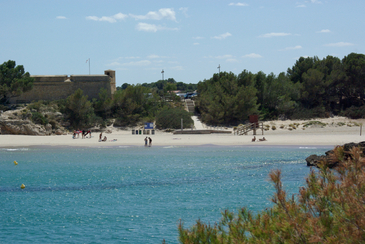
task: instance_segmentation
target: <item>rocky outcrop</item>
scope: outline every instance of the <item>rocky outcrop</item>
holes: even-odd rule
[[[33,135],[50,135],[52,131],[47,131],[44,126],[35,124],[28,120],[1,120],[0,118],[0,126],[1,134],[12,134]]]
[[[325,155],[312,155],[306,158],[307,166],[314,166],[318,168],[320,162],[326,162],[329,168],[333,168],[337,166],[339,162],[334,160],[331,156],[334,152],[335,151],[332,150],[325,152]],[[365,141],[358,143],[352,143],[354,142],[348,143],[343,145],[344,151],[344,157],[345,159],[351,156],[350,154],[350,150],[354,147],[359,147],[362,152],[363,157],[365,154]]]
[[[49,135],[53,134],[60,135],[67,134],[67,131],[63,127],[57,128],[53,128],[53,125],[51,124],[42,125],[33,123],[30,119],[29,112],[23,112],[24,108],[19,110],[7,111],[0,115],[0,130],[1,134],[29,135]],[[60,113],[55,115],[59,117],[63,115]]]

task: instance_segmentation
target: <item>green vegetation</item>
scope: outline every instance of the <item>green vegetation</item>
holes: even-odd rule
[[[33,86],[34,79],[30,77],[29,73],[24,71],[24,67],[21,65],[16,66],[16,62],[10,60],[0,65],[0,104],[6,104],[10,98],[15,97],[20,95],[24,92],[31,90]]]
[[[73,128],[77,129],[81,128],[88,127],[91,125],[93,118],[94,114],[94,110],[90,101],[88,101],[88,97],[83,95],[83,91],[79,88],[75,93],[67,98],[65,106],[65,113]]]
[[[365,210],[364,206],[365,186],[365,158],[361,157],[361,150],[353,147],[350,151],[351,157],[346,160],[343,147],[336,147],[331,158],[340,162],[340,166],[331,171],[327,166],[326,161],[321,164],[319,172],[312,169],[306,181],[306,186],[300,188],[298,195],[288,198],[281,181],[281,174],[280,169],[270,172],[270,179],[275,188],[275,193],[272,198],[273,206],[256,215],[252,214],[247,208],[240,209],[235,213],[227,210],[223,212],[221,221],[213,225],[206,224],[198,220],[196,224],[187,230],[181,221],[179,227],[179,241],[184,244],[195,243],[365,243]]]
[[[314,126],[318,126],[322,127],[322,128],[326,126],[328,124],[318,121],[308,121],[310,122],[305,122],[303,125],[303,127],[307,128],[306,127]]]
[[[214,74],[212,78],[198,83],[197,91],[199,95],[196,101],[198,111],[202,114],[202,122],[218,125],[236,124],[247,120],[247,114],[258,113],[261,119],[275,119],[279,118],[300,119],[323,118],[332,115],[341,115],[352,118],[365,118],[365,82],[365,55],[352,53],[342,59],[330,56],[325,57],[321,60],[317,57],[299,58],[291,69],[276,76],[272,73],[267,75],[260,71],[256,75],[245,70],[237,76],[230,73],[223,72],[219,74]]]
[[[198,98],[196,101],[196,106],[201,115],[202,121],[208,124],[219,125],[227,125],[238,124],[243,121],[247,120],[248,116],[255,113],[258,113],[258,107],[256,94],[257,90],[254,86],[254,74],[244,71],[237,76],[232,73],[228,73],[224,72],[219,74],[215,74],[212,78],[203,82],[199,82],[198,87]]]
[[[186,128],[191,128],[194,124],[193,120],[191,118],[191,114],[188,112],[180,108],[169,108],[171,109],[166,109],[161,111],[156,117],[156,127],[159,129],[163,129],[167,128],[174,129],[180,129],[181,127],[181,119],[183,119],[183,127]]]
[[[161,111],[184,106],[180,99],[173,91],[178,90],[185,92],[197,91],[198,96],[194,97],[195,103],[195,110],[200,116],[201,122],[214,126],[234,126],[247,123],[250,115],[257,114],[261,120],[278,119],[307,119],[328,117],[332,115],[340,115],[355,119],[365,117],[365,55],[352,53],[341,59],[330,56],[320,59],[316,57],[300,57],[291,68],[277,76],[272,73],[267,75],[261,71],[255,74],[245,70],[236,75],[231,72],[222,72],[215,74],[209,79],[201,81],[197,84],[186,84],[182,82],[177,82],[172,78],[155,82],[135,85],[124,83],[111,98],[106,90],[102,89],[98,98],[91,102],[83,95],[81,91],[77,91],[66,100],[57,102],[57,109],[65,115],[65,119],[73,128],[80,127],[87,127],[95,125],[105,126],[112,123],[117,126],[133,126],[140,123],[156,121],[156,117]],[[6,104],[11,97],[20,95],[24,91],[31,89],[33,80],[24,70],[23,66],[16,66],[13,60],[0,65],[0,103]],[[46,122],[38,115],[32,116],[40,123]],[[288,126],[288,130],[299,128],[299,124]]]

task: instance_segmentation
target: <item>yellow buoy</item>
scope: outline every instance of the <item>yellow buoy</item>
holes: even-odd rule
[[[19,165],[18,164],[15,160],[14,163],[15,165]]]
[[[25,187],[25,185],[23,183],[21,186],[21,189],[24,189]]]

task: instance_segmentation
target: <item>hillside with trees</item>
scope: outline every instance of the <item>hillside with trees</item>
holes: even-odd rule
[[[352,53],[341,59],[331,56],[320,59],[316,57],[302,57],[297,60],[294,65],[278,75],[272,73],[266,74],[261,71],[255,74],[245,70],[237,75],[231,72],[221,72],[196,84],[177,82],[172,78],[149,83],[133,85],[126,83],[117,88],[113,98],[110,98],[105,90],[101,90],[98,98],[91,101],[79,90],[65,100],[48,102],[43,102],[45,106],[50,105],[54,111],[55,107],[64,114],[63,119],[64,124],[69,124],[70,128],[85,128],[95,126],[103,127],[112,123],[117,126],[132,126],[145,122],[156,121],[162,112],[166,116],[171,116],[179,114],[184,105],[180,98],[172,91],[191,92],[197,90],[198,96],[194,97],[195,103],[195,110],[201,121],[209,125],[217,125],[234,126],[247,122],[249,115],[258,114],[261,120],[322,118],[337,115],[345,116],[351,118],[365,118],[365,55]],[[16,66],[14,61],[8,61],[0,66],[0,97],[2,104],[6,104],[9,98],[31,89],[33,81],[29,74],[25,72],[23,66]],[[176,123],[171,120],[171,124],[161,123],[162,127],[171,128],[176,127]],[[44,112],[38,111],[37,121],[46,121],[40,117]],[[3,105],[2,110],[7,110]]]

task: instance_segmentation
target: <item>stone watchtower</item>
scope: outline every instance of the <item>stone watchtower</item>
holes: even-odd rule
[[[115,94],[116,88],[116,78],[115,71],[113,70],[108,69],[110,70],[106,70],[105,69],[104,74],[109,76],[110,78],[111,96],[112,95],[113,97],[114,92]]]

